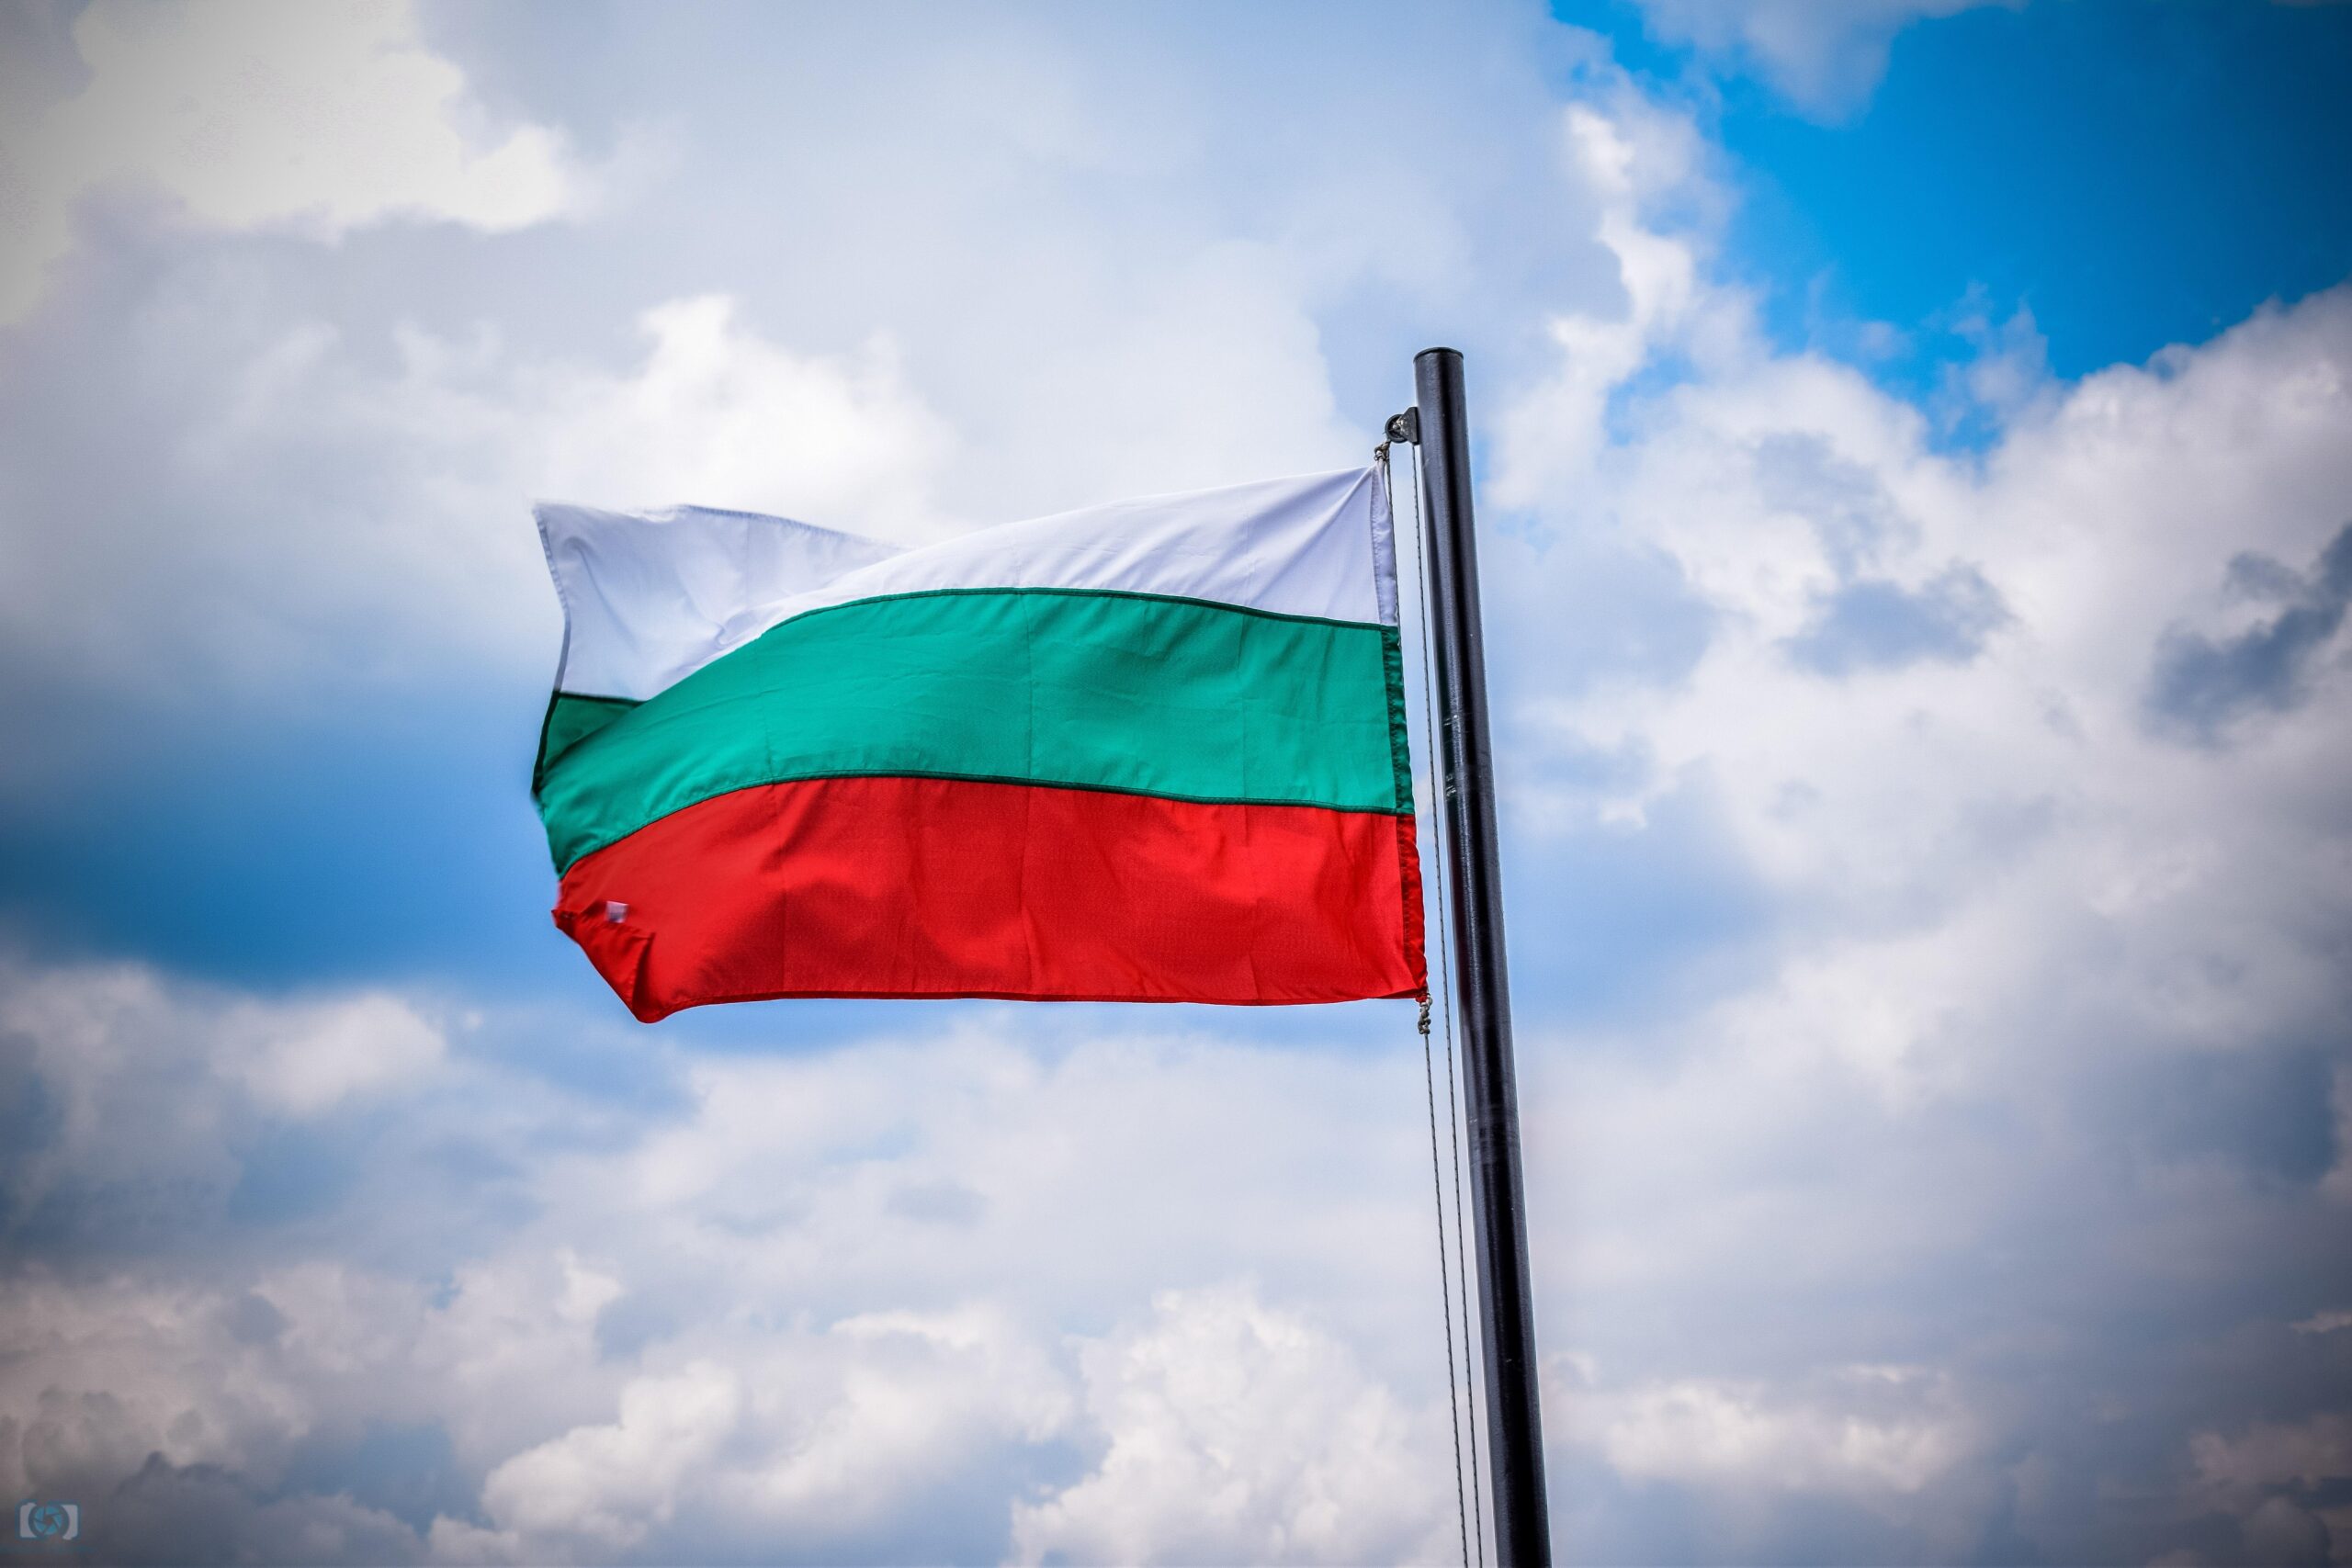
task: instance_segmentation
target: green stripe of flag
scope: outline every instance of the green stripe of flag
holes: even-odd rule
[[[799,779],[866,775],[938,776],[1066,785],[1196,800],[1310,805],[1351,810],[1409,812],[1409,772],[1399,764],[1397,656],[1393,627],[1274,616],[1197,602],[1137,595],[1003,590],[865,600],[787,621],[632,708],[560,695],[550,716],[538,797],[558,869],[673,811],[733,789]]]

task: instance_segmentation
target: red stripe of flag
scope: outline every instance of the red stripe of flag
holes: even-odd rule
[[[891,777],[854,777],[742,788],[678,811],[576,863],[563,877],[555,917],[641,1021],[706,1003],[786,997],[944,997],[1276,1004],[1418,995],[1425,983],[1418,866],[1411,818],[1297,806],[1214,804],[1035,785]]]

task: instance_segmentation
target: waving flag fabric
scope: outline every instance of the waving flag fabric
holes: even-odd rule
[[[554,916],[640,1020],[709,1002],[812,995],[1295,1003],[1418,994],[1424,974],[1390,515],[1383,472],[1368,468],[1097,507],[907,549],[770,516],[684,508],[642,514],[542,504],[537,517],[567,623],[564,649],[539,749],[534,787],[561,884]]]

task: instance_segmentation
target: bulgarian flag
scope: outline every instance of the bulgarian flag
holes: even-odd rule
[[[640,1021],[705,1003],[789,997],[944,997],[1275,1004],[1419,995],[1426,982],[1385,470],[1376,467],[1102,506],[907,548],[770,516],[689,508],[632,514],[548,503],[536,513],[567,627],[533,784],[561,886],[554,917]]]

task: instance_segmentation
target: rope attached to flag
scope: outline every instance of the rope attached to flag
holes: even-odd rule
[[[1456,1070],[1452,1001],[1451,946],[1447,939],[1446,860],[1442,832],[1433,830],[1422,840],[1430,844],[1438,913],[1442,1028],[1447,1071],[1447,1127],[1452,1145],[1454,1197],[1452,1279],[1448,1277],[1447,1213],[1439,1145],[1431,1041],[1431,993],[1422,992],[1417,1028],[1422,1042],[1430,1136],[1432,1183],[1438,1225],[1439,1265],[1454,1453],[1458,1514],[1465,1568],[1485,1568],[1483,1510],[1473,1523],[1474,1501],[1481,1495],[1475,1384],[1471,1347],[1472,1311],[1467,1284],[1459,1122],[1454,1083]],[[1425,734],[1429,735],[1429,807],[1433,813],[1440,799],[1434,734],[1433,660],[1424,598],[1419,623]],[[1420,514],[1422,477],[1419,446],[1414,445],[1413,526],[1417,576],[1425,596],[1427,581]],[[1458,1381],[1453,1327],[1453,1302],[1461,1302],[1464,1330]],[[1385,485],[1390,477],[1389,440],[1374,447]],[[1464,1412],[1466,1407],[1470,1432],[1467,1487],[1464,1476]]]

